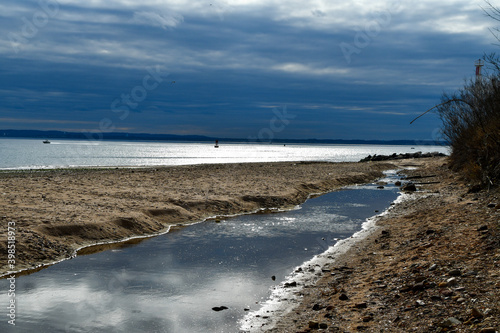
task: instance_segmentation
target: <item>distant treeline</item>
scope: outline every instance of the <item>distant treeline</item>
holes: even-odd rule
[[[25,130],[0,130],[0,137],[11,138],[29,138],[52,139],[66,139],[89,140],[95,141],[101,140],[162,141],[177,141],[200,142],[209,142],[217,140],[221,143],[226,142],[278,143],[332,144],[362,144],[385,145],[440,145],[444,146],[448,143],[444,141],[420,140],[344,140],[340,139],[334,140],[310,139],[276,139],[271,142],[267,141],[262,141],[240,138],[222,138],[194,135],[151,134],[145,133],[128,133],[118,132],[100,133],[55,131]]]

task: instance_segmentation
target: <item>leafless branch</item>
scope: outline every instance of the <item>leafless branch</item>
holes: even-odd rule
[[[464,103],[470,106],[471,106],[470,103],[467,102],[461,99],[451,99],[443,103],[437,105],[431,108],[420,115],[411,121],[410,124],[411,124],[421,117],[434,109],[444,105],[448,104],[452,102],[459,102]]]

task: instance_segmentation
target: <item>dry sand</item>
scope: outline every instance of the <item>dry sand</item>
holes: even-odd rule
[[[15,225],[16,247],[15,270],[31,268],[73,256],[76,249],[98,243],[114,242],[137,236],[144,236],[164,232],[171,226],[195,222],[211,217],[252,212],[264,208],[288,208],[304,202],[311,193],[327,192],[348,184],[369,182],[381,176],[381,170],[392,168],[391,164],[385,163],[269,163],[229,164],[127,169],[77,169],[11,172],[0,172],[0,220],[3,226],[0,238],[0,276],[12,270],[7,261],[7,224]]]

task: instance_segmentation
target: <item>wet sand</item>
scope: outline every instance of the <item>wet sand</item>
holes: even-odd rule
[[[69,169],[14,172],[0,172],[0,221],[3,226],[0,238],[0,276],[12,271],[31,269],[53,262],[72,257],[77,249],[96,244],[121,241],[132,237],[152,235],[167,231],[173,226],[197,222],[212,217],[255,212],[260,209],[290,208],[305,201],[310,194],[328,192],[350,184],[370,182],[382,176],[381,170],[395,168],[391,163],[332,163],[261,163],[184,166],[155,168],[89,169]],[[15,227],[15,267],[9,267],[7,259],[8,225]]]

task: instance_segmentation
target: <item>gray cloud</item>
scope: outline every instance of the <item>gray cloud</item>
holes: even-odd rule
[[[483,14],[480,8],[465,1],[421,2],[417,3],[360,1],[340,3],[259,0],[215,2],[179,1],[167,5],[153,0],[137,2],[127,0],[82,2],[74,0],[47,1],[58,6],[47,12],[35,1],[18,2],[7,0],[0,5],[0,57],[2,65],[0,118],[19,119],[19,114],[34,119],[73,121],[73,129],[78,130],[81,122],[99,122],[103,117],[117,118],[109,106],[115,99],[141,85],[148,67],[159,66],[170,75],[144,99],[128,118],[115,120],[116,126],[137,131],[171,132],[191,129],[203,134],[237,136],[255,135],[270,118],[269,110],[258,105],[287,105],[298,117],[279,135],[300,138],[312,135],[323,138],[351,137],[370,138],[426,138],[439,125],[436,119],[428,117],[409,127],[410,118],[437,103],[442,92],[458,88],[465,78],[473,75],[473,60],[495,50],[494,40],[486,28],[494,25]],[[380,124],[398,124],[393,132],[378,133]],[[34,125],[9,122],[10,127],[22,128]],[[46,21],[35,20],[44,13],[49,17]],[[37,30],[29,35],[30,24]],[[341,45],[348,46],[349,58]],[[37,125],[44,130],[43,122]]]

